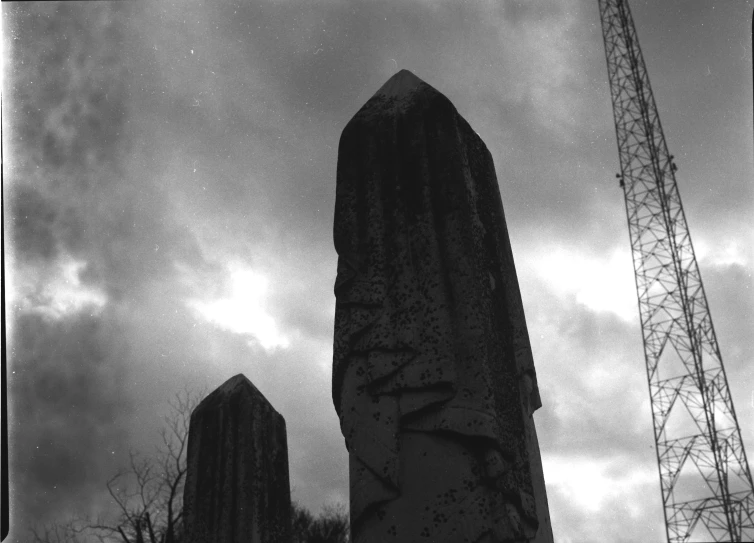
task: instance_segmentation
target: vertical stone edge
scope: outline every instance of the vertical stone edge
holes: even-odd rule
[[[196,543],[198,539],[196,532],[196,504],[198,473],[198,468],[197,464],[198,460],[199,445],[201,441],[201,429],[197,422],[196,413],[201,401],[193,410],[190,417],[186,457],[186,472],[184,485],[183,508],[184,530],[188,543]]]
[[[527,443],[529,454],[532,483],[539,524],[536,537],[530,540],[530,543],[553,543],[554,540],[549,512],[549,508],[542,464],[533,413],[527,425]]]
[[[289,471],[286,422],[283,416],[273,409],[274,427],[271,437],[276,449],[271,456],[269,491],[275,490],[268,495],[270,500],[269,505],[268,518],[271,522],[268,538],[260,543],[290,543],[291,539],[292,518]]]

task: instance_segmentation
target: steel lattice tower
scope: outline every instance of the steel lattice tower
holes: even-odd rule
[[[606,55],[621,171],[618,176],[624,192],[637,291],[668,542],[686,542],[701,536],[706,541],[754,541],[754,487],[707,302],[675,178],[676,167],[668,150],[627,0],[598,0]]]

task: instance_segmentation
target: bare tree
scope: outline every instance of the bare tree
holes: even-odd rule
[[[93,537],[101,543],[183,543],[183,491],[187,466],[186,457],[191,412],[203,397],[185,388],[168,401],[171,410],[164,418],[165,425],[160,433],[161,439],[152,456],[146,456],[131,450],[128,468],[120,470],[106,482],[107,489],[116,507],[117,513],[98,517],[95,521],[85,517],[31,530],[34,543],[77,543],[89,540]]]
[[[293,502],[292,507],[293,543],[350,543],[349,516],[344,506],[325,506],[320,516],[315,517],[307,510]]]
[[[348,511],[343,505],[332,506],[328,505],[323,508],[323,512],[316,520],[309,537],[309,543],[350,543],[350,523]]]
[[[30,528],[33,543],[81,543],[82,530],[76,526],[75,520],[64,524],[56,523],[44,526],[40,529],[36,528]]]
[[[129,465],[118,472],[106,482],[107,489],[116,507],[116,513],[93,521],[88,518],[77,518],[31,530],[32,543],[82,543],[96,540],[102,543],[185,543],[183,528],[183,491],[187,467],[186,458],[191,413],[205,394],[192,394],[186,388],[168,402],[171,408],[170,413],[164,417],[165,425],[160,434],[161,439],[152,457],[131,451],[129,455]],[[320,516],[316,517],[294,502],[292,510],[293,543],[350,543],[348,513],[343,506],[326,506]]]
[[[134,452],[130,453],[130,464],[127,470],[119,472],[105,484],[119,511],[115,522],[97,521],[88,525],[88,529],[103,543],[115,541],[122,543],[179,543],[182,536],[183,516],[182,502],[186,471],[186,456],[191,412],[203,397],[184,389],[168,402],[172,411],[164,417],[165,426],[161,431],[161,441],[154,456],[145,458]]]

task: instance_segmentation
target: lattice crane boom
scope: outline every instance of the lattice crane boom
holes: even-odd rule
[[[754,487],[719,348],[675,177],[676,167],[668,150],[627,0],[598,0],[604,41],[621,170],[618,176],[624,193],[634,267],[667,535],[669,543],[686,542],[699,535],[718,541],[754,541]]]

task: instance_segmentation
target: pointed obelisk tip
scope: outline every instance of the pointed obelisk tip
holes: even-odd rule
[[[425,109],[439,97],[444,98],[452,109],[452,104],[440,93],[430,85],[407,69],[402,69],[390,77],[357,112],[344,130],[344,134],[349,127],[364,122],[373,122],[381,118],[391,118],[402,115],[412,110]]]
[[[420,78],[407,69],[402,69],[393,75],[375,94],[375,96],[382,96],[388,98],[397,98],[410,93],[416,89],[419,85],[425,83]]]
[[[264,398],[264,396],[257,388],[243,373],[240,373],[227,380],[214,391],[213,394],[226,395],[232,395],[240,390],[244,390],[248,393]]]
[[[219,388],[226,389],[224,390],[229,390],[234,388],[240,384],[247,382],[248,380],[243,373],[239,373],[225,381]]]

